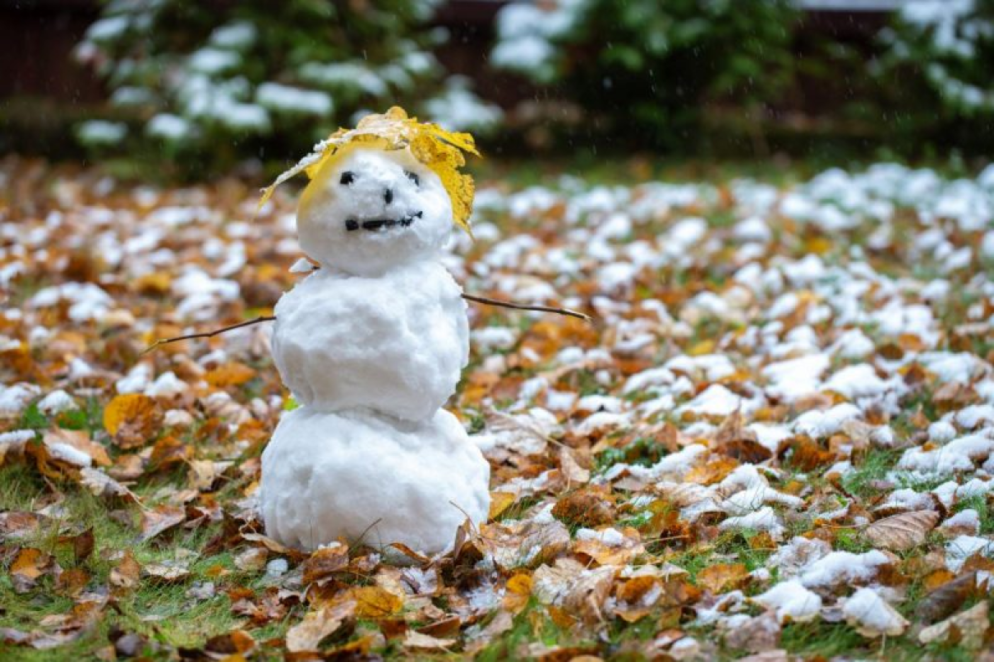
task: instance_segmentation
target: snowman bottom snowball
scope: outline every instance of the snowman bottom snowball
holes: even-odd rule
[[[391,543],[401,543],[418,552],[431,555],[451,550],[457,530],[468,519],[476,526],[486,521],[489,503],[489,465],[454,415],[442,409],[426,421],[408,422],[358,410],[327,414],[305,407],[284,414],[264,453],[260,505],[267,534],[286,545],[309,550],[342,538],[352,544],[361,543],[387,552]]]

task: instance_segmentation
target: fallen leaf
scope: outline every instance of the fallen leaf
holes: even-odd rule
[[[216,387],[239,386],[251,380],[256,375],[256,371],[250,367],[244,364],[236,362],[232,362],[209,371],[205,376],[205,380],[211,385]]]
[[[318,582],[345,568],[349,564],[348,547],[340,543],[335,543],[317,550],[303,563],[303,581],[305,585]]]
[[[183,522],[187,516],[184,508],[162,504],[150,510],[143,511],[141,522],[141,534],[140,539],[143,543],[159,535],[165,531]]]
[[[352,587],[345,592],[344,599],[354,601],[356,606],[356,617],[361,618],[378,619],[388,617],[400,611],[404,602],[402,598],[378,586],[359,586]]]
[[[46,574],[54,567],[54,557],[36,548],[22,548],[14,558],[9,570],[10,580],[16,593],[26,593],[34,588],[39,578]]]
[[[924,543],[927,535],[936,525],[941,517],[937,512],[930,510],[921,510],[898,514],[875,521],[864,530],[864,534],[873,545],[895,551],[905,551]]]
[[[843,614],[848,624],[853,627],[863,636],[872,638],[885,635],[893,637],[901,635],[907,628],[909,624],[907,620],[888,603],[879,596],[877,592],[870,588],[860,588],[853,595],[846,599],[842,607]]]
[[[408,648],[431,650],[446,649],[451,647],[456,643],[456,639],[445,639],[433,637],[413,630],[408,630],[403,641],[403,647]]]
[[[990,625],[988,604],[985,600],[969,609],[954,615],[941,622],[923,629],[919,634],[918,638],[921,643],[927,645],[933,643],[956,644],[968,650],[979,650],[984,644],[986,635]]]
[[[516,501],[516,495],[508,492],[495,491],[490,493],[491,498],[489,507],[488,520],[495,520]]]
[[[978,594],[977,572],[968,572],[938,587],[926,595],[919,604],[915,613],[917,618],[926,623],[932,623],[945,618],[951,614],[967,600]]]
[[[302,621],[288,630],[285,641],[287,650],[292,653],[298,652],[319,650],[320,642],[340,628],[344,621],[354,616],[356,612],[356,603],[352,601],[345,601],[332,606],[310,611],[304,617]]]
[[[141,568],[130,550],[125,550],[124,554],[116,567],[111,569],[109,576],[109,580],[111,584],[117,587],[127,589],[135,588],[139,583]]]
[[[121,448],[131,448],[143,445],[150,441],[157,430],[161,415],[153,398],[139,393],[117,395],[105,408],[103,418],[105,428]]]
[[[238,554],[234,558],[234,563],[237,568],[245,572],[259,572],[265,567],[268,556],[268,551],[264,548],[250,548]]]
[[[701,587],[715,594],[722,593],[727,589],[740,587],[749,577],[749,573],[745,564],[739,563],[732,564],[715,564],[704,568],[697,574],[696,583]]]
[[[188,578],[191,574],[187,565],[183,563],[171,562],[165,562],[163,563],[150,563],[145,565],[143,569],[145,575],[155,580],[167,583],[179,582]]]

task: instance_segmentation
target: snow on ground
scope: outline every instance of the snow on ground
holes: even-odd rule
[[[994,315],[994,174],[952,181],[933,171],[882,163],[856,173],[833,168],[799,184],[778,187],[754,180],[605,186],[565,176],[555,185],[516,189],[505,182],[479,182],[475,243],[458,238],[445,262],[469,293],[577,308],[594,315],[595,322],[471,305],[473,360],[450,407],[472,428],[493,469],[492,490],[519,504],[483,527],[472,592],[448,603],[467,623],[510,606],[505,587],[513,573],[534,574],[544,601],[590,627],[616,617],[638,620],[661,606],[670,581],[692,582],[686,607],[723,633],[768,609],[777,622],[842,621],[867,637],[904,633],[908,586],[926,562],[951,577],[992,570],[994,539],[986,513],[994,475],[994,371],[991,364]],[[266,325],[139,355],[154,338],[221,326],[269,312],[279,295],[301,277],[289,269],[301,256],[294,235],[292,193],[281,192],[255,216],[255,191],[235,181],[172,190],[126,186],[91,173],[73,177],[49,173],[40,201],[14,196],[1,209],[0,275],[10,294],[0,317],[0,349],[5,355],[0,391],[0,459],[21,453],[38,414],[56,421],[117,396],[148,397],[162,414],[157,424],[175,432],[219,420],[230,436],[215,451],[231,462],[267,438],[287,398],[268,358]],[[92,446],[60,438],[49,444],[50,461],[104,472]],[[96,431],[91,439],[117,459],[163,433],[157,428],[143,441]],[[652,644],[672,653],[705,643],[660,635]],[[729,576],[707,573],[690,559],[701,553]],[[729,580],[746,556],[734,544],[753,546],[747,571]],[[301,111],[315,109],[325,100],[296,98]],[[238,480],[253,480],[257,467],[247,463]],[[466,641],[488,635],[474,625]],[[148,453],[128,462],[148,467]]]

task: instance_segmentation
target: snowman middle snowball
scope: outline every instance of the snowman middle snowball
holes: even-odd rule
[[[452,415],[438,410],[454,391],[468,358],[468,324],[461,289],[437,259],[453,226],[451,199],[437,174],[417,160],[408,149],[353,148],[323,166],[302,195],[297,218],[301,248],[322,267],[282,297],[277,306],[271,349],[283,380],[303,407],[284,415],[262,457],[261,511],[268,534],[286,544],[310,549],[342,538],[354,543],[361,534],[365,544],[401,543],[424,554],[440,553],[452,545],[457,528],[468,516],[475,525],[486,520],[489,503],[489,465]]]

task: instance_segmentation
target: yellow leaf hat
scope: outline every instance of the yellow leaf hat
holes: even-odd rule
[[[414,157],[437,174],[451,199],[454,222],[471,235],[469,222],[474,194],[473,177],[458,171],[465,163],[464,151],[479,156],[471,134],[447,132],[436,124],[418,122],[417,118],[409,118],[405,110],[395,105],[384,114],[372,114],[362,118],[355,129],[339,129],[327,139],[316,145],[311,153],[277,178],[274,183],[263,191],[260,206],[269,200],[276,187],[303,171],[312,181],[325,165],[342,157],[350,149],[356,147],[372,147],[388,151],[409,149]]]

